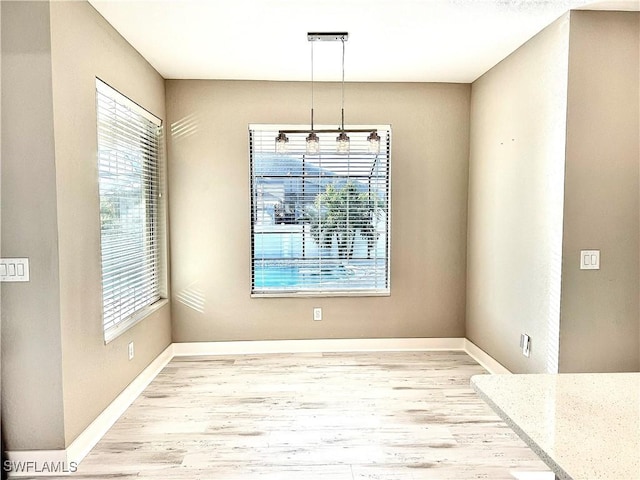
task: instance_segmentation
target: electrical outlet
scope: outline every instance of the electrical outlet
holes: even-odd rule
[[[132,342],[131,341],[128,345],[128,359],[131,360],[134,358],[134,343]]]
[[[530,352],[531,340],[530,336],[526,334],[521,334],[520,345],[522,352],[522,353],[525,357],[529,357],[530,356]]]
[[[313,320],[316,321],[321,321],[322,319],[322,308],[318,307],[317,307],[313,309]]]

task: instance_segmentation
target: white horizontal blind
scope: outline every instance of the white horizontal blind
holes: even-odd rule
[[[159,244],[160,239],[158,225],[159,196],[160,120],[97,79],[96,84],[99,189],[100,197],[103,315],[103,323],[105,334],[136,320],[136,313],[160,299]]]
[[[281,126],[251,125],[250,130],[251,178],[251,203],[252,295],[321,294],[329,295],[370,294],[388,294],[390,290],[389,272],[390,210],[390,126],[375,127],[381,139],[379,153],[368,153],[367,132],[350,132],[350,154],[341,154],[336,151],[336,133],[320,133],[320,154],[305,154],[305,134],[288,134],[289,141],[287,153],[275,153],[275,139]]]

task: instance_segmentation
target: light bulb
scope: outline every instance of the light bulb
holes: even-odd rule
[[[315,154],[319,153],[320,148],[319,143],[319,139],[317,135],[315,133],[311,132],[307,138],[306,141],[306,153],[309,154]]]
[[[347,136],[345,132],[341,132],[336,139],[337,143],[337,152],[340,153],[349,153],[350,149],[350,140],[348,136]]]
[[[367,138],[368,144],[369,142],[368,149],[369,153],[379,153],[380,149],[380,138],[378,134],[374,130]]]
[[[276,153],[285,153],[287,150],[289,140],[288,138],[284,133],[280,132],[276,138],[275,141],[275,147]]]

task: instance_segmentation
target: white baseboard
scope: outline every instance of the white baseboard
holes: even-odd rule
[[[174,356],[211,355],[244,354],[283,353],[311,353],[334,352],[375,351],[416,351],[439,350],[464,350],[464,338],[383,338],[379,339],[324,339],[290,340],[247,341],[174,343]]]
[[[82,460],[166,365],[176,356],[281,353],[359,352],[374,351],[464,351],[492,374],[510,373],[507,369],[471,342],[465,338],[384,338],[380,339],[330,339],[213,342],[172,343],[146,368],[129,385],[72,443],[66,450],[8,451],[7,458],[13,468],[9,473],[9,477],[38,476],[46,476],[71,474]]]
[[[69,461],[74,461],[78,462],[86,456],[95,445],[113,425],[133,402],[155,378],[162,369],[170,362],[173,357],[173,344],[171,344],[148,366],[143,370],[111,404],[77,437],[67,449],[67,454]]]
[[[475,360],[491,374],[510,374],[510,371],[473,343],[467,339],[464,339],[464,351]]]
[[[64,450],[7,451],[7,457],[10,463],[9,477],[40,476],[67,475],[73,473],[76,467],[133,402],[144,390],[173,357],[173,344],[171,344],[125,388],[101,414]]]

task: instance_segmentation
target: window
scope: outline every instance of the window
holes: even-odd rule
[[[319,154],[309,155],[305,153],[305,135],[291,135],[286,153],[275,153],[275,139],[281,126],[250,125],[252,290],[253,296],[284,295],[388,295],[390,291],[389,267],[390,215],[390,126],[376,127],[380,138],[380,154],[368,153],[367,133],[349,133],[352,148],[348,154],[336,153],[336,134],[319,134],[321,149]]]
[[[161,121],[101,81],[96,79],[98,166],[100,205],[103,314],[103,324],[106,341],[110,340],[148,314],[148,307],[161,299],[159,207],[159,169]]]

